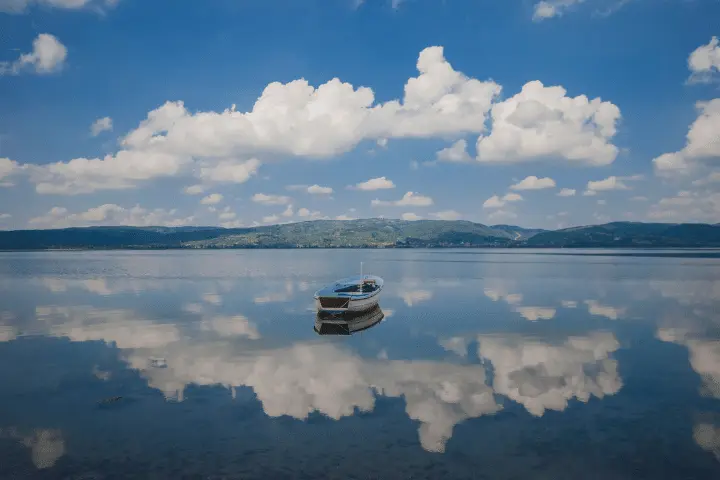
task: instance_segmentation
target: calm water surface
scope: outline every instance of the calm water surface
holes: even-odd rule
[[[138,478],[293,478],[654,479],[720,479],[720,253],[711,251],[637,251],[329,250],[283,251],[115,252],[0,253],[0,478],[81,479]],[[357,272],[361,260],[367,272],[384,277],[386,287],[379,303],[386,316],[380,324],[351,336],[320,336],[314,330],[313,292],[328,282]]]

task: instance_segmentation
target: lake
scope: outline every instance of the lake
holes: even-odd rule
[[[461,250],[283,250],[0,253],[0,478],[77,479],[141,478],[344,479],[705,479],[720,478],[720,254],[716,251]],[[333,280],[358,273],[362,260],[365,272],[385,278],[380,304],[385,316],[380,323],[349,336],[319,335],[315,330],[314,291]]]

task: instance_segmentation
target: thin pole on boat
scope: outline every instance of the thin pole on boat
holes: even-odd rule
[[[362,286],[363,280],[363,262],[361,262],[360,274],[360,283]]]

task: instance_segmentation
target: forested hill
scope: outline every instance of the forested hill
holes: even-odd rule
[[[97,227],[39,230],[0,231],[0,250],[161,248],[351,248],[471,247],[602,247],[720,247],[720,226],[704,224],[659,224],[620,222],[552,231],[505,225],[488,226],[466,221],[363,219],[346,221],[320,220],[278,225],[233,229],[214,227]]]

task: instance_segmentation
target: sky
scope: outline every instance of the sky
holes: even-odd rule
[[[191,225],[251,226],[328,218],[462,219],[482,223],[553,229],[615,221],[720,223],[720,0],[221,0],[0,0],[0,230],[102,225],[174,226]]]

